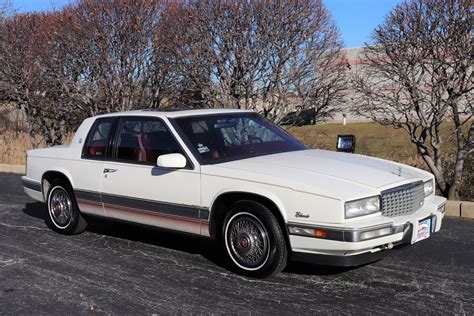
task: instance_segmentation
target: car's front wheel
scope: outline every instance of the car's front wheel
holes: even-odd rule
[[[48,197],[47,202],[50,226],[56,231],[68,235],[78,234],[82,232],[87,228],[87,223],[78,209],[72,191],[67,183],[61,180],[54,180],[52,183],[48,192]]]
[[[224,250],[227,254],[230,263],[239,273],[253,277],[268,277],[277,273],[284,269],[287,262],[287,250],[285,238],[281,228],[277,220],[270,210],[262,204],[252,201],[239,201],[233,205],[225,218],[221,238]]]

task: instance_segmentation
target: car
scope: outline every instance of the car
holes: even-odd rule
[[[254,112],[245,110],[201,109],[177,111],[136,111],[106,114],[85,119],[69,144],[27,151],[27,173],[22,179],[25,192],[31,197],[47,204],[49,225],[61,234],[76,234],[85,230],[90,216],[97,216],[153,226],[211,238],[220,244],[223,257],[227,259],[230,270],[252,277],[268,277],[281,272],[290,260],[337,266],[356,266],[379,260],[395,246],[412,244],[429,237],[440,229],[444,215],[445,198],[435,195],[434,175],[422,170],[394,162],[355,154],[308,148],[286,131]]]
[[[308,109],[299,109],[296,111],[290,112],[285,115],[282,119],[280,123],[282,125],[302,126],[306,125],[315,124],[316,110],[315,108],[310,108]]]

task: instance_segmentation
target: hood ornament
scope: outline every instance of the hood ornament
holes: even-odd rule
[[[400,177],[402,176],[402,167],[398,166],[397,169],[397,171],[395,172],[391,172],[391,173]]]

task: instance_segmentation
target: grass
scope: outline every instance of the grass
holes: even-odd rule
[[[24,164],[26,161],[26,151],[32,148],[31,142],[28,133],[22,132],[18,132],[6,130],[0,130],[0,163],[7,164]]]
[[[373,123],[353,123],[344,126],[341,124],[326,124],[298,127],[292,127],[287,130],[309,147],[330,150],[335,150],[337,137],[338,134],[352,134],[356,136],[356,147],[355,152],[360,154],[388,159],[406,163],[415,160],[421,160],[417,154],[415,145],[410,142],[408,135],[404,130],[381,125]],[[454,139],[443,144],[446,153],[455,153],[455,146]],[[443,138],[448,138],[449,134],[450,126],[446,123],[442,128],[442,134]]]
[[[26,151],[32,149],[32,146],[29,134],[23,131],[14,131],[10,130],[0,129],[0,164],[26,164]],[[46,145],[43,139],[39,135],[36,139],[37,144],[37,148],[44,148]],[[66,137],[66,143],[68,143],[73,139],[73,134],[71,134]]]

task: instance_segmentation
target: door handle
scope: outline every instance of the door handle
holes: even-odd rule
[[[103,171],[103,173],[110,173],[118,171],[118,169],[113,169],[105,168]]]

